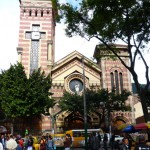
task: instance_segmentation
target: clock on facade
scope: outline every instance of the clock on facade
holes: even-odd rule
[[[31,38],[34,40],[39,40],[40,38],[40,32],[36,31],[33,31],[31,35]]]
[[[72,79],[69,83],[69,87],[72,92],[77,93],[81,92],[83,89],[83,82],[81,80],[77,79]]]

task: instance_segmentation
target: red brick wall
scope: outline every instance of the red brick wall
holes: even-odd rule
[[[130,90],[130,81],[128,73],[129,75],[129,73],[127,69],[123,66],[119,60],[114,61],[112,60],[106,60],[105,63],[105,75],[104,75],[106,80],[105,81],[106,85],[106,89],[107,87],[110,91],[111,87],[111,82],[110,73],[112,72],[114,73],[116,69],[118,72],[118,73],[122,73],[123,81],[123,88],[129,90]]]
[[[22,47],[23,48],[22,59],[22,64],[24,65],[26,73],[29,74],[30,66],[30,55],[31,43],[31,39],[26,39],[25,36],[26,31],[31,31],[32,29],[32,24],[39,24],[40,26],[40,32],[46,32],[46,38],[44,39],[40,39],[40,45],[39,52],[40,56],[39,57],[39,67],[40,67],[46,72],[48,71],[47,64],[47,54],[48,50],[47,49],[48,45],[47,41],[49,40],[53,41],[54,40],[55,28],[55,24],[52,10],[52,6],[51,1],[36,2],[35,1],[33,5],[31,2],[26,2],[22,0],[20,7],[20,21],[19,38],[18,47]],[[54,62],[54,50],[53,48],[52,54],[53,58],[52,62]],[[37,16],[35,16],[35,12],[37,9]],[[29,12],[32,11],[32,13],[30,17]],[[41,11],[43,11],[43,16],[41,16]],[[32,7],[27,7],[30,6]],[[46,7],[43,7],[44,6]]]
[[[39,2],[40,0],[38,2],[33,0],[29,1],[25,0],[21,0],[20,9],[20,21],[19,36],[18,47],[24,48],[23,49],[21,62],[25,68],[25,71],[28,76],[30,72],[30,57],[31,43],[31,39],[26,39],[25,34],[28,31],[32,31],[32,26],[33,24],[37,24],[40,25],[40,29],[39,30],[40,32],[44,32],[46,33],[46,37],[44,39],[40,39],[39,44],[39,54],[38,67],[39,67],[47,73],[49,72],[48,69],[47,65],[48,63],[48,41],[50,41],[53,43],[52,50],[52,64],[54,61],[54,47],[55,27],[55,23],[53,14],[52,9],[52,5],[50,0],[49,1],[45,1]],[[41,124],[43,132],[45,130],[48,130],[53,127],[51,127],[51,122],[50,118],[43,116],[42,119],[42,124]],[[30,11],[32,11],[31,17],[30,15]],[[37,12],[37,17],[36,14],[36,10]]]

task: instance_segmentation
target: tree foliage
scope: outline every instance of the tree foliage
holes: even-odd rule
[[[28,79],[25,73],[24,68],[21,64],[17,63],[19,64],[13,65],[11,65],[9,69],[5,71],[2,71],[2,74],[0,74],[0,107],[2,111],[6,114],[8,118],[27,117],[41,114],[42,113],[44,114],[46,110],[54,105],[54,101],[49,97],[52,95],[49,91],[51,87],[51,80],[49,75],[47,76],[39,69],[31,74],[29,78]]]
[[[150,101],[149,97],[145,97],[143,93],[147,92],[150,85],[149,72],[149,67],[144,57],[144,53],[150,49],[148,45],[150,40],[150,1],[146,0],[82,0],[78,1],[75,0],[70,3],[64,3],[60,4],[57,0],[52,0],[56,2],[55,3],[59,11],[59,20],[63,18],[63,21],[66,25],[66,34],[70,37],[78,35],[89,40],[92,38],[95,38],[99,40],[100,44],[102,44],[109,50],[106,52],[114,54],[115,57],[120,60],[123,65],[128,69],[133,77],[136,87],[140,97],[144,113],[145,121],[150,120],[147,109],[144,109],[147,107],[148,101]],[[140,58],[145,68],[145,72],[143,72],[146,80],[146,83],[144,87],[141,87],[135,67],[136,61],[139,57]],[[127,50],[130,63],[126,63],[126,60],[119,56],[119,53],[116,51],[115,44],[119,39],[126,44],[128,48]]]
[[[102,108],[103,109],[110,110],[111,108],[111,111],[130,110],[130,106],[126,105],[125,102],[128,98],[129,95],[131,95],[131,93],[125,90],[120,94],[115,94],[115,92],[109,92],[105,89],[98,90],[98,92],[97,92],[90,90],[87,89],[86,92],[86,99],[87,111],[88,113],[93,112],[95,112]],[[80,112],[82,115],[84,111],[83,95],[74,94],[68,93],[70,92],[65,92],[62,98],[60,99],[59,104],[60,108],[64,111],[76,112]],[[105,106],[101,106],[101,103],[105,104]]]

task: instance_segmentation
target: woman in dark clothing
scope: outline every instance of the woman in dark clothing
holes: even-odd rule
[[[66,137],[64,143],[65,150],[70,150],[72,142],[72,140],[70,136],[71,135],[66,134]]]

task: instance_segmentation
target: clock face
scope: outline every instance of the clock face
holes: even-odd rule
[[[37,40],[41,39],[40,38],[40,32],[35,31],[31,33],[33,34],[31,35],[32,37],[32,39]]]
[[[81,80],[77,79],[74,79],[70,81],[69,86],[70,90],[75,93],[79,93],[80,92],[83,90],[83,84]]]

